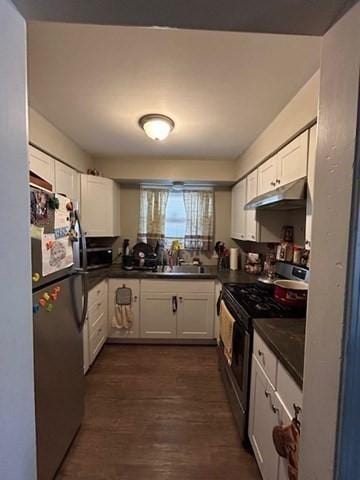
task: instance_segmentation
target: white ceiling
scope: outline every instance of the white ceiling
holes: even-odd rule
[[[124,156],[174,158],[214,158],[223,159],[236,158],[269,123],[319,67],[320,38],[301,36],[219,32],[47,23],[29,23],[29,90],[30,104],[90,154],[98,156]],[[157,143],[147,138],[137,125],[138,120],[144,113],[162,113],[175,119],[175,129],[166,141]]]

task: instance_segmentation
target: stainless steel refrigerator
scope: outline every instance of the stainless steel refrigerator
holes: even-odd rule
[[[86,315],[87,305],[86,248],[85,239],[82,233],[77,212],[72,202],[67,202],[68,212],[59,212],[58,197],[37,189],[31,189],[32,268],[33,288],[34,361],[38,480],[49,480],[53,478],[80,426],[84,410],[84,386],[82,330]],[[61,259],[64,249],[56,239],[59,232],[55,219],[62,214],[62,224],[69,220],[69,231],[64,235],[64,231],[60,232],[62,242],[66,247],[69,258],[73,255],[73,265],[66,263],[62,269]],[[84,268],[80,270],[80,243],[83,247],[82,251]],[[48,260],[51,266],[52,273],[47,272],[45,264]]]

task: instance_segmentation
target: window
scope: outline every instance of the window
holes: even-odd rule
[[[169,248],[174,240],[179,240],[183,247],[184,242],[186,226],[186,215],[183,192],[179,191],[170,191],[167,203],[166,211],[165,216],[165,238],[166,246]]]
[[[142,187],[140,191],[140,207],[138,241],[145,242],[155,247],[159,241],[164,242],[167,248],[171,247],[173,241],[178,240],[183,248],[190,250],[203,251],[212,251],[214,238],[214,191],[209,189],[184,189],[184,191],[176,191],[165,188]]]

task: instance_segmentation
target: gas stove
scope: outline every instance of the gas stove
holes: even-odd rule
[[[294,308],[280,304],[272,297],[272,290],[267,287],[263,287],[257,284],[226,284],[223,290],[223,298],[226,304],[235,315],[235,317],[250,321],[251,318],[273,318],[277,317],[284,318],[301,318],[305,316],[305,309]]]

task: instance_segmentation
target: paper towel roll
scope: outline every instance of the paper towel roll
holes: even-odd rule
[[[230,269],[233,270],[238,270],[238,248],[230,248]]]

